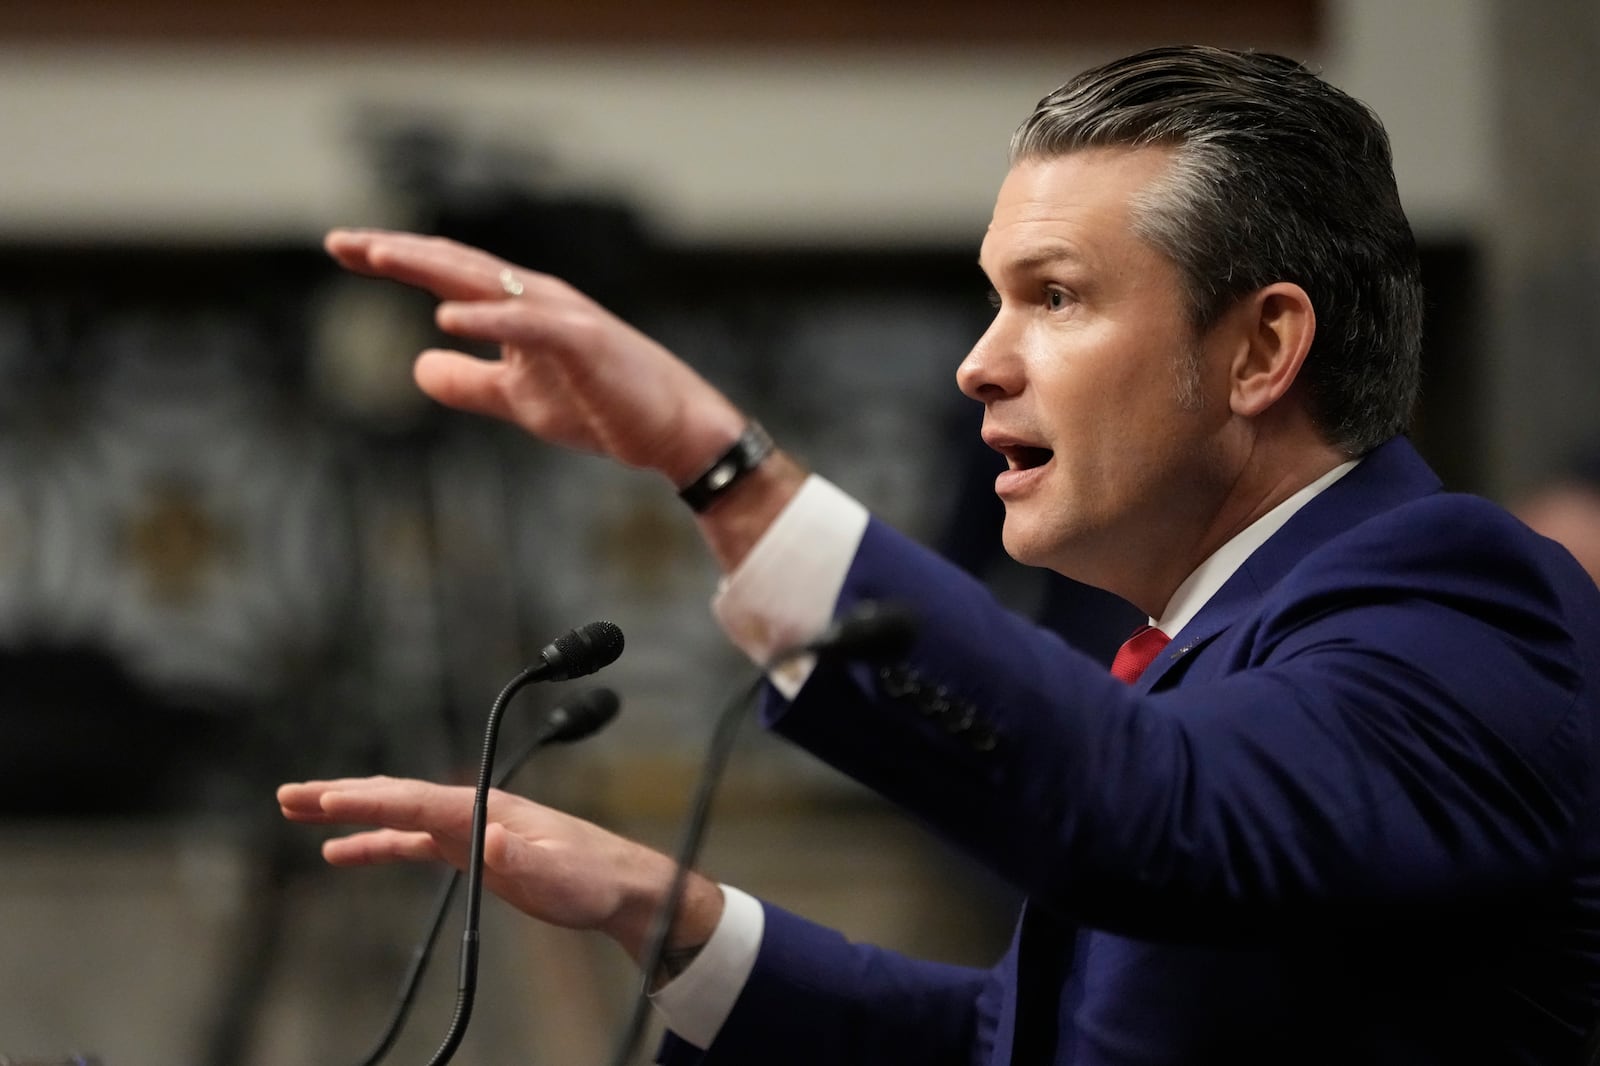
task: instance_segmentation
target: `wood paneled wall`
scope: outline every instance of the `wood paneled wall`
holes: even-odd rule
[[[594,0],[456,0],[419,3],[400,0],[211,0],[203,5],[186,0],[9,0],[0,6],[0,40],[143,43],[202,42],[328,44],[333,43],[641,46],[670,45],[820,45],[1101,44],[1158,40],[1262,44],[1302,52],[1317,45],[1322,24],[1322,0],[1125,0],[1115,3],[1056,0],[790,0],[768,4],[755,0],[661,0],[632,3],[599,3]]]

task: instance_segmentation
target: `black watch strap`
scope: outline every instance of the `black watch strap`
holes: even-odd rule
[[[702,513],[773,452],[775,445],[771,437],[759,423],[751,421],[731,447],[689,484],[679,491],[679,496],[695,512]]]

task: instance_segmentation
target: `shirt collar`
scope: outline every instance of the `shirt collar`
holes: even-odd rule
[[[1160,619],[1150,620],[1170,638],[1175,638],[1241,565],[1300,509],[1358,465],[1361,459],[1354,459],[1337,466],[1291,495],[1225,543],[1200,564],[1177,589],[1169,601]]]

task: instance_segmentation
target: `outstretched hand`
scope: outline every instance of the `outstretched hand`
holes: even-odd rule
[[[654,914],[665,896],[674,869],[671,858],[575,817],[499,790],[489,793],[484,851],[484,886],[533,918],[566,928],[603,931],[637,960],[643,951]],[[347,866],[442,860],[463,869],[468,863],[474,790],[407,779],[372,777],[284,784],[277,793],[284,817],[300,823],[361,825],[377,827],[325,841],[322,851],[330,865]],[[670,936],[672,945],[704,943],[721,915],[721,893],[715,884],[694,874]]]
[[[738,436],[746,419],[727,398],[671,353],[560,279],[516,266],[486,252],[447,239],[380,230],[340,228],[326,237],[326,249],[345,269],[422,288],[441,299],[435,318],[441,330],[456,336],[499,344],[500,361],[478,359],[456,351],[433,349],[420,353],[413,373],[423,391],[445,405],[506,420],[553,444],[609,456],[630,466],[656,470],[680,486],[695,477]]]
[[[501,358],[487,361],[454,350],[430,349],[418,355],[413,373],[420,388],[439,402],[458,409],[503,419],[550,443],[606,456],[630,466],[657,471],[680,489],[704,473],[743,432],[747,419],[725,396],[674,355],[566,283],[449,239],[370,229],[333,230],[325,240],[329,253],[349,271],[417,286],[440,298],[435,320],[447,334],[499,344]],[[763,462],[759,472],[741,481],[740,503],[701,517],[701,531],[723,569],[732,571],[804,482],[806,471],[780,451]]]

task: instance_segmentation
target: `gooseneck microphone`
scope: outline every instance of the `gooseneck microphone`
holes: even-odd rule
[[[608,621],[594,621],[579,627],[557,638],[540,651],[540,662],[531,666],[507,685],[507,692],[513,694],[523,685],[532,681],[561,681],[588,675],[608,666],[620,656],[624,645],[623,635],[619,627]]]
[[[539,726],[502,765],[491,787],[502,788],[517,773],[535,751],[549,744],[575,742],[596,733],[614,720],[620,705],[619,697],[609,688],[596,688],[583,692],[570,701],[554,708],[545,715]],[[385,1029],[358,1066],[375,1066],[392,1048],[408,1016],[461,878],[461,872],[453,869],[444,879],[436,896],[431,919],[422,938],[414,949]]]
[[[612,622],[596,620],[558,638],[541,651],[539,660],[511,680],[493,702],[486,725],[483,754],[472,814],[470,851],[467,870],[467,896],[455,1013],[447,1034],[427,1066],[442,1066],[453,1056],[461,1041],[470,1018],[475,995],[483,876],[483,859],[487,800],[491,785],[494,752],[500,719],[510,698],[531,682],[566,680],[591,674],[611,664],[622,653],[624,642],[621,630]]]
[[[545,718],[543,730],[529,739],[517,750],[504,771],[496,777],[494,787],[502,787],[534,750],[543,745],[557,743],[571,743],[588,738],[608,725],[615,717],[620,707],[620,699],[614,691],[604,688],[587,691],[568,704],[556,707]]]
[[[706,829],[715,789],[732,751],[744,709],[751,702],[771,671],[806,655],[876,662],[890,661],[907,655],[916,638],[916,616],[904,605],[863,600],[839,617],[818,638],[782,651],[768,659],[759,673],[727,702],[717,716],[700,778],[697,782],[674,861],[674,873],[661,908],[656,912],[641,960],[642,984],[625,1028],[610,1062],[611,1066],[627,1066],[642,1039],[649,1008],[648,992],[666,951],[666,942]]]

